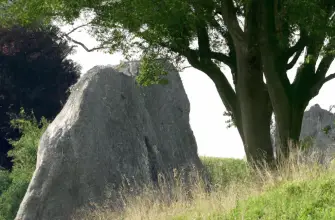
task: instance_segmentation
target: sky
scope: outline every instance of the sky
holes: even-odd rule
[[[190,124],[196,139],[198,147],[198,154],[202,156],[209,156],[231,158],[243,158],[245,155],[242,142],[236,128],[228,128],[225,122],[228,118],[223,115],[225,108],[220,99],[213,82],[203,73],[193,68],[186,68],[180,75],[185,89],[191,105],[190,118]],[[68,56],[82,66],[82,74],[96,65],[118,65],[120,61],[124,60],[121,54],[107,54],[100,52],[87,52],[80,46],[76,49],[77,53]],[[326,109],[335,104],[335,80],[324,85],[318,96],[311,100],[307,109],[314,104],[319,104],[322,108]],[[89,48],[95,47],[98,43],[84,30],[79,30],[69,35],[74,39],[83,43]],[[65,25],[61,26],[61,30],[67,32],[78,25],[84,22],[78,21],[72,26]],[[294,79],[296,69],[298,64],[303,59],[300,59],[295,67],[290,70],[288,74],[290,80]],[[224,73],[230,82],[232,83],[231,75],[229,69],[225,69]],[[328,73],[335,73],[335,63],[334,61]]]

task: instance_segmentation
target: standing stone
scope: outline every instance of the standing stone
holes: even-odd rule
[[[334,158],[335,154],[335,114],[322,108],[317,104],[313,106],[308,110],[304,112],[300,136],[300,140],[306,144],[308,148],[306,152],[308,156],[311,153],[316,153],[317,151],[321,164],[332,158]],[[278,140],[279,134],[275,128],[272,136],[274,145],[273,146],[275,150],[278,144],[275,140]],[[326,129],[329,132],[325,132]]]
[[[94,67],[84,75],[72,89],[72,93],[63,109],[51,124],[41,138],[38,151],[36,169],[24,198],[17,213],[16,220],[69,220],[74,212],[80,208],[92,202],[97,203],[105,201],[106,190],[110,190],[112,201],[117,207],[119,201],[118,192],[124,180],[131,183],[144,184],[150,184],[158,182],[158,173],[163,173],[169,181],[173,174],[173,170],[188,170],[193,167],[197,170],[202,169],[202,165],[197,153],[197,146],[189,122],[190,105],[181,80],[177,71],[169,63],[165,67],[169,73],[167,77],[169,81],[168,85],[155,85],[147,87],[141,87],[134,81],[139,69],[139,62],[127,62],[117,68],[107,67]]]
[[[312,106],[309,110],[304,113],[301,132],[300,139],[311,138],[311,142],[312,146],[311,151],[317,151],[325,153],[331,157],[335,152],[335,114],[326,110],[321,108],[317,103],[316,105]]]

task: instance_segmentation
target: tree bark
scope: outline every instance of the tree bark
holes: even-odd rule
[[[214,83],[221,98],[226,108],[232,111],[235,122],[244,146],[245,151],[248,161],[257,164],[262,164],[264,163],[273,164],[274,160],[273,150],[271,141],[270,126],[272,112],[272,108],[266,87],[263,81],[263,77],[260,65],[260,58],[256,56],[258,60],[254,61],[255,55],[250,52],[249,54],[245,48],[237,46],[236,48],[240,48],[237,53],[237,70],[238,78],[236,86],[236,99],[232,97],[233,95],[229,89],[227,92],[227,82],[222,72],[216,66],[209,62],[206,64],[197,63],[193,60],[189,58],[189,62],[194,66],[208,75]],[[247,58],[251,56],[251,60]]]
[[[306,107],[300,106],[291,106],[290,109],[290,115],[286,118],[289,118],[289,120],[281,124],[278,120],[276,123],[276,129],[278,133],[279,140],[276,140],[275,146],[276,150],[277,159],[281,160],[288,157],[290,153],[290,149],[291,150],[297,147],[298,147],[301,129],[304,112],[304,111]]]
[[[260,52],[258,36],[259,28],[257,20],[257,14],[258,6],[254,2],[252,10],[248,10],[248,15],[252,16],[251,19],[247,18],[246,21],[245,32],[240,29],[234,10],[234,5],[232,0],[222,0],[221,14],[228,29],[231,41],[230,52],[235,56],[228,57],[223,54],[213,53],[210,48],[210,43],[209,36],[205,22],[200,20],[196,23],[196,27],[199,49],[195,50],[179,46],[175,46],[171,49],[184,55],[192,66],[200,70],[212,79],[215,85],[223,103],[228,111],[233,113],[234,120],[244,145],[245,151],[248,161],[258,165],[264,163],[273,164],[274,160],[274,154],[271,140],[270,127],[272,111],[272,107],[267,89],[263,79],[263,70]],[[232,70],[234,76],[235,92],[226,78],[217,65],[213,63],[212,59],[215,54],[216,59],[220,55],[219,60],[226,63]]]
[[[238,100],[240,106],[240,110],[246,155],[249,162],[255,163],[259,165],[264,163],[272,164],[274,161],[274,155],[271,141],[270,126],[272,112],[272,108],[268,94],[263,79],[263,75],[261,70],[250,64],[248,57],[250,54],[243,52],[242,48],[237,51],[238,63],[237,67],[238,69],[238,79],[236,87]]]
[[[289,125],[288,133],[284,130],[285,128],[278,122],[278,129],[279,133],[283,134],[287,134],[287,136],[282,135],[280,142],[281,150],[284,156],[288,156],[290,150],[289,147],[298,147],[301,129],[304,112],[309,102],[313,97],[317,95],[318,89],[317,92],[313,90],[313,86],[316,82],[315,67],[316,62],[310,63],[304,63],[298,68],[296,76],[290,88],[290,98],[289,109],[289,114],[288,120],[285,124]],[[282,144],[288,142],[287,146]],[[283,112],[284,110],[278,110]]]
[[[259,24],[259,35],[261,55],[264,73],[268,86],[269,94],[275,115],[276,125],[278,129],[281,151],[282,155],[287,157],[289,152],[289,141],[291,126],[291,110],[290,83],[285,72],[286,63],[283,63],[280,54],[281,52],[276,31],[276,20],[275,11],[277,10],[275,1],[262,0],[258,5],[258,11],[257,15]]]
[[[244,32],[240,29],[235,13],[233,1],[229,0],[222,0],[222,12],[223,18],[233,42],[236,55],[237,72],[236,89],[237,98],[239,106],[240,119],[243,132],[245,149],[248,161],[259,165],[264,163],[273,164],[274,160],[274,155],[272,146],[270,128],[272,109],[267,89],[263,79],[263,74],[262,63],[258,38],[259,26],[257,20],[259,9],[257,2],[251,2],[246,13]]]

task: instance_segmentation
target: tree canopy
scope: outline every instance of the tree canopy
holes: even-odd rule
[[[155,58],[167,58],[178,66],[185,60],[195,68],[203,72],[212,79],[227,110],[231,115],[243,141],[248,160],[259,160],[274,161],[274,153],[271,146],[270,129],[271,114],[275,113],[281,144],[280,150],[287,156],[290,143],[296,143],[299,138],[303,113],[310,100],[317,95],[323,84],[335,77],[335,74],[326,75],[335,56],[334,48],[335,42],[335,2],[327,0],[212,0],[205,1],[195,0],[116,0],[112,1],[70,0],[15,0],[7,9],[3,21],[7,23],[15,17],[15,22],[27,23],[38,20],[48,22],[55,17],[71,23],[83,12],[91,12],[93,16],[89,23],[92,35],[101,42],[101,48],[106,49],[110,52],[122,51],[126,56],[139,52],[143,54],[155,54]],[[295,65],[301,55],[305,60],[300,64],[293,82],[288,81],[287,71]],[[234,83],[230,84],[225,74],[231,73]],[[229,67],[230,71],[225,71],[221,67]],[[263,79],[264,75],[266,79],[266,84]]]
[[[8,28],[0,28],[0,166],[7,168],[11,167],[10,159],[6,155],[11,146],[6,139],[10,138],[14,139],[19,137],[18,130],[11,127],[10,122],[11,116],[19,113],[21,106],[29,111],[34,111],[35,116],[40,120],[43,116],[50,120],[57,115],[66,101],[69,94],[69,88],[78,80],[80,67],[71,60],[67,59],[67,55],[73,51],[66,41],[58,36],[59,32],[58,28],[53,27],[35,28],[25,28],[18,26]]]

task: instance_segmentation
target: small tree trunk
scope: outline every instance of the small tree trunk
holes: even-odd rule
[[[281,46],[278,36],[278,31],[277,12],[278,6],[275,1],[261,0],[258,4],[260,10],[258,14],[259,30],[259,36],[263,68],[266,79],[273,108],[275,114],[277,131],[278,131],[279,141],[280,155],[288,158],[290,151],[290,146],[298,144],[300,135],[301,127],[304,111],[309,101],[313,96],[313,92],[308,89],[313,87],[315,80],[315,66],[311,63],[305,65],[299,70],[293,83],[291,84],[286,74],[287,68],[286,66],[288,61],[284,55],[286,49]],[[310,50],[315,51],[316,48]]]
[[[291,106],[290,111],[290,115],[289,120],[285,121],[281,121],[277,120],[276,126],[278,133],[279,139],[276,143],[276,147],[277,155],[282,155],[286,159],[289,155],[291,149],[294,148],[298,147],[300,136],[302,124],[304,113],[305,107],[306,109],[307,104],[299,104],[301,105],[297,105]]]
[[[278,115],[283,114],[281,113],[286,112],[286,114],[281,116],[281,120],[277,119],[277,124],[279,135],[279,144],[281,152],[284,157],[289,157],[290,148],[298,147],[300,137],[302,122],[305,110],[308,104],[310,99],[314,97],[312,93],[307,89],[312,86],[314,71],[307,67],[309,66],[303,66],[305,67],[298,69],[296,78],[291,87],[290,97],[290,101],[288,106],[281,105],[277,106],[280,109],[277,109]],[[302,75],[305,78],[301,78]],[[284,110],[287,109],[288,111]]]

